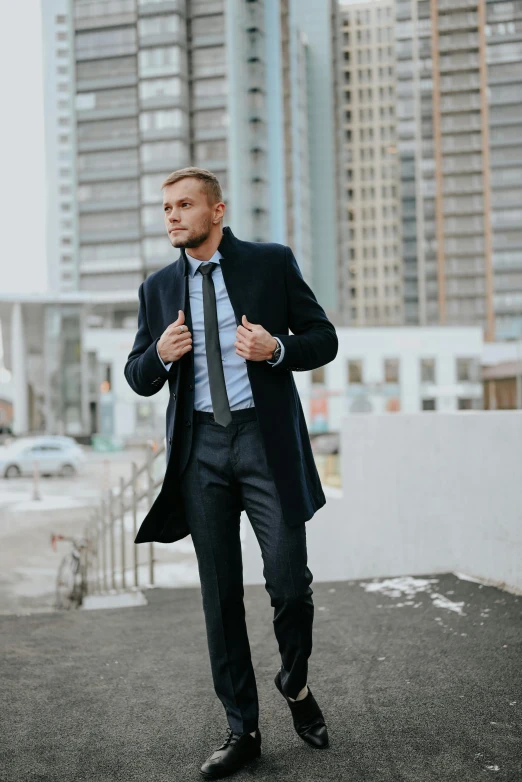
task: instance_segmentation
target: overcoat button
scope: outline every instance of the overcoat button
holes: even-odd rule
[[[172,437],[169,437],[169,444],[172,444]]]
[[[191,427],[191,423],[188,419],[186,422],[186,426],[189,427]]]
[[[193,390],[193,386],[191,383],[189,386],[189,390]]]
[[[175,401],[176,397],[176,393],[174,391],[172,394],[172,397]]]

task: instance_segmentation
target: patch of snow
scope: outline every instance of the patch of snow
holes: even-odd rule
[[[465,615],[462,610],[464,605],[464,601],[460,602],[454,602],[450,600],[445,596],[438,593],[434,593],[430,595],[433,601],[433,605],[437,606],[437,607],[452,611],[461,615]]]
[[[392,598],[396,598],[404,596],[408,598],[413,598],[418,594],[422,592],[428,593],[432,600],[434,606],[457,613],[461,615],[466,615],[462,610],[465,604],[464,602],[455,602],[443,595],[433,591],[432,585],[439,582],[438,578],[427,579],[405,576],[367,582],[359,584],[368,592],[377,592]],[[403,607],[414,604],[416,608],[419,604],[415,604],[411,599],[404,602],[397,602],[394,607]],[[436,621],[441,622],[440,617],[436,617]]]
[[[453,576],[454,575],[461,580],[482,584],[486,584],[487,582],[478,578],[463,573],[457,572],[453,572]]]
[[[368,592],[379,592],[390,597],[400,597],[404,595],[408,597],[414,597],[420,592],[430,592],[432,583],[438,583],[439,579],[425,579],[406,576],[380,580],[376,580],[359,584]]]
[[[86,499],[80,500],[72,497],[62,496],[49,496],[39,500],[33,500],[31,499],[15,503],[10,507],[10,511],[17,512],[38,511],[53,510],[84,507],[92,505],[92,502]]]
[[[149,604],[141,591],[134,591],[115,594],[91,595],[86,596],[81,607],[82,610],[92,610],[127,607],[133,607]]]
[[[24,501],[28,499],[31,495],[31,493],[27,491],[12,491],[7,492],[3,491],[0,491],[0,506],[2,506]]]
[[[40,597],[46,594],[50,594],[53,588],[57,573],[57,568],[27,567],[17,567],[12,571],[16,576],[20,576],[22,580],[13,584],[13,593],[20,597]]]

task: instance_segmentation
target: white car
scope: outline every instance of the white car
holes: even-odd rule
[[[80,446],[72,438],[43,436],[34,438],[22,438],[7,446],[0,447],[0,474],[6,478],[18,477],[22,475],[32,475],[34,470],[34,463],[37,462],[39,472],[43,475],[58,475],[69,477],[76,474],[85,461],[85,456]]]

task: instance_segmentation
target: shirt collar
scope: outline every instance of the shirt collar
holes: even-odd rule
[[[190,268],[189,269],[190,276],[194,277],[200,264],[210,262],[220,264],[220,259],[223,257],[219,250],[217,249],[209,261],[203,261],[193,258],[185,249],[185,254],[189,263]]]

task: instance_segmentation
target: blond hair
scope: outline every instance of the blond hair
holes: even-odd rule
[[[186,178],[195,178],[201,181],[203,190],[206,194],[209,205],[224,201],[223,200],[222,190],[218,179],[213,173],[208,170],[196,167],[188,167],[174,171],[170,174],[163,183],[161,187],[162,191],[167,186]]]

